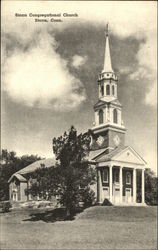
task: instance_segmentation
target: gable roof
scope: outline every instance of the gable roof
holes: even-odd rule
[[[104,148],[103,149],[93,150],[95,151],[90,151],[88,156],[87,159],[88,157],[88,161],[95,160],[96,157],[100,155],[108,149]]]
[[[53,166],[54,166],[56,161],[55,158],[47,158],[49,159],[44,159],[37,161],[22,169],[15,173],[24,174],[30,173],[35,171],[36,169],[41,167],[41,164],[45,165],[46,168]]]
[[[54,166],[56,162],[55,158],[47,158],[49,159],[45,159],[39,160],[35,162],[20,170],[13,174],[8,181],[9,182],[14,178],[12,177],[16,177],[19,181],[24,182],[22,181],[27,181],[23,175],[34,172],[37,169],[41,167],[41,164],[43,164],[45,168],[48,168]]]
[[[12,177],[16,177],[20,182],[27,182],[26,178],[25,178],[21,175],[17,173],[16,173],[12,175],[8,181],[9,182],[14,178]]]
[[[126,146],[121,146],[119,147],[114,149],[109,152],[108,151],[105,155],[104,153],[100,155],[98,155],[95,159],[95,160],[100,162],[101,161],[108,161],[112,160],[113,157],[126,148],[128,147]]]
[[[94,159],[98,162],[104,162],[113,160],[123,162],[133,163],[143,165],[147,164],[146,163],[145,161],[132,147],[128,146],[121,146],[123,147],[119,147],[113,150],[107,154],[102,154],[95,158],[97,159]]]

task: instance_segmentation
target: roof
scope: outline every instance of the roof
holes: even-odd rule
[[[93,150],[95,151],[90,151],[89,155],[88,156],[88,161],[95,160],[96,156],[97,157],[107,150],[106,148],[102,148],[104,149]]]
[[[125,149],[129,147],[127,146],[121,146],[113,150],[106,154],[100,155],[97,156],[95,160],[98,161],[100,157],[101,158],[103,158],[100,160],[105,161],[109,161],[116,155]]]
[[[94,106],[94,108],[98,108],[98,107],[103,105],[106,104],[113,104],[121,107],[122,106],[118,99],[115,99],[111,100],[108,101],[106,100],[107,101],[103,100],[98,100],[98,101]]]
[[[49,159],[44,159],[37,161],[22,169],[15,173],[21,174],[25,174],[30,173],[35,171],[36,169],[41,167],[41,163],[42,164],[47,168],[55,165],[56,160],[54,159],[56,158],[47,158]]]
[[[9,183],[13,178],[14,177],[15,177],[20,181],[22,182],[27,181],[23,175],[34,172],[37,169],[41,167],[41,165],[45,165],[43,166],[47,168],[54,166],[56,162],[55,158],[49,158],[47,159],[43,159],[35,162],[20,170],[13,174],[8,181]]]
[[[17,173],[13,174],[18,180],[22,182],[26,182],[27,181],[26,178],[25,178],[21,175]]]
[[[118,161],[130,163],[134,164],[145,165],[147,164],[145,160],[130,146],[120,146],[109,152],[107,151],[105,151],[100,154],[99,154],[95,157],[95,161],[99,163],[99,162],[103,162],[114,161],[112,160]]]

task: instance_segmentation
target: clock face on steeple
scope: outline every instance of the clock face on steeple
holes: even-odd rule
[[[97,140],[98,141],[96,141],[99,146],[101,146],[102,145],[104,141],[104,137],[100,135]]]
[[[118,146],[120,143],[120,139],[118,135],[115,135],[113,139],[115,145]]]

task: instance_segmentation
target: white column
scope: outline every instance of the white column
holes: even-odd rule
[[[142,169],[142,203],[145,203],[145,189],[144,176],[144,169]]]
[[[136,170],[134,167],[133,172],[133,202],[136,203]]]
[[[120,179],[120,203],[122,203],[122,198],[123,194],[122,189],[123,186],[122,181],[122,166],[120,166],[120,177],[119,175]]]
[[[110,181],[109,183],[110,189],[110,200],[112,203],[112,189],[113,185],[112,180],[112,165],[110,166],[109,167],[110,172],[109,170],[110,177]]]
[[[97,193],[98,199],[98,203],[102,203],[102,186],[101,173],[99,169],[98,172],[98,180],[97,185],[98,183]]]

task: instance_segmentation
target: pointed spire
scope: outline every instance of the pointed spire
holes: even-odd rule
[[[110,49],[109,44],[109,36],[108,23],[107,23],[105,32],[106,38],[105,54],[104,61],[104,66],[102,72],[113,72],[113,71],[111,63]]]

